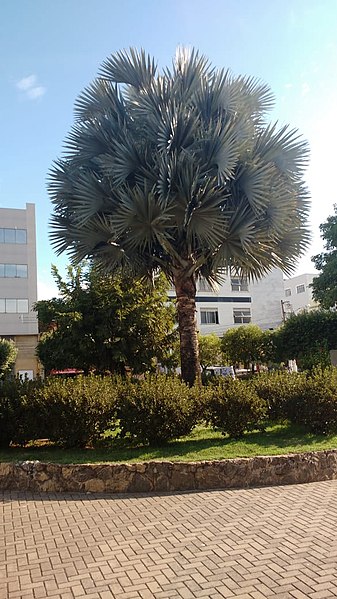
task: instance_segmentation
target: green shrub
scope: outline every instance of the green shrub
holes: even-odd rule
[[[113,426],[116,408],[117,386],[111,378],[91,377],[78,377],[74,379],[48,379],[43,386],[36,394],[33,401],[38,417],[40,432],[40,438],[46,438],[65,447],[84,447],[89,444],[93,445],[109,427]]]
[[[294,413],[292,421],[303,424],[309,428],[313,433],[320,434],[335,434],[337,431],[337,368],[327,368],[323,370],[319,368],[313,371],[311,375],[307,378],[303,391],[301,407],[295,415]]]
[[[255,390],[259,397],[265,401],[268,407],[268,417],[270,421],[275,422],[282,421],[290,419],[295,420],[295,415],[301,408],[301,404],[303,401],[303,386],[306,380],[306,375],[299,373],[277,372],[260,374],[254,378],[253,382]]]
[[[206,414],[207,421],[215,428],[220,430],[223,434],[227,434],[233,438],[238,438],[242,437],[245,431],[258,429],[263,430],[267,413],[266,402],[258,396],[251,383],[228,378],[216,385],[207,389],[208,396]]]
[[[131,435],[141,442],[152,444],[161,444],[175,438],[189,434],[197,421],[198,416],[194,399],[199,392],[195,387],[191,389],[177,378],[161,376],[150,376],[144,380],[134,381],[127,381],[119,393],[118,408],[118,417],[120,421],[120,437]]]
[[[8,447],[14,439],[16,433],[16,429],[22,420],[23,415],[22,398],[15,382],[4,381],[3,383],[0,383],[0,448]]]
[[[11,443],[20,444],[24,444],[28,441],[38,438],[38,434],[37,415],[31,401],[36,391],[41,385],[41,380],[35,380],[33,381],[17,379],[5,380],[0,382],[0,447],[8,447]]]

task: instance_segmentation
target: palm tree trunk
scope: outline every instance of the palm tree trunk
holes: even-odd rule
[[[174,278],[174,283],[175,287],[180,339],[180,347],[181,369],[182,379],[191,386],[196,382],[200,382],[201,378],[199,356],[199,352],[196,321],[196,304],[195,300],[196,292],[196,286],[194,276],[187,278],[182,274],[178,273]]]

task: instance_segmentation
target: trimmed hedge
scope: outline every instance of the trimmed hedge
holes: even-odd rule
[[[40,437],[39,430],[36,420],[38,416],[34,407],[34,397],[36,392],[43,384],[41,380],[36,380],[32,381],[28,380],[15,379],[0,381],[0,447],[7,447],[12,443],[24,445],[27,441],[36,439]]]
[[[301,399],[302,401],[298,400],[291,418],[293,422],[304,424],[312,433],[329,435],[337,433],[337,369],[329,367],[323,370],[319,368],[314,370],[306,381]]]
[[[305,374],[301,373],[277,372],[259,374],[252,381],[257,395],[266,402],[268,409],[268,419],[272,422],[281,422],[289,419],[293,420],[301,405],[304,395],[304,390],[307,378]]]
[[[65,447],[83,447],[88,444],[94,444],[113,422],[116,409],[117,388],[110,379],[102,379],[98,377],[79,377],[75,379],[48,379],[44,382],[40,381],[8,381],[0,386],[0,446],[5,447],[11,444],[24,444],[35,439],[47,439]]]
[[[228,434],[231,438],[238,438],[242,437],[245,431],[249,431],[257,429],[262,430],[264,429],[267,416],[267,409],[266,402],[258,396],[253,386],[249,381],[245,382],[238,380],[234,380],[229,377],[217,385],[209,388],[206,406],[206,420],[211,424],[213,428],[218,429],[224,434]]]
[[[158,445],[189,434],[197,423],[203,421],[233,438],[239,438],[247,431],[264,429],[266,422],[288,421],[305,426],[308,430],[318,434],[337,434],[337,368],[316,369],[308,375],[304,374],[275,373],[258,375],[250,381],[233,380],[229,376],[205,388],[194,387],[190,388],[176,377],[150,376],[142,380],[124,380],[120,378],[80,377],[73,379],[49,379],[45,381],[3,381],[0,385],[0,447],[7,447],[11,444],[22,444],[39,439],[46,439],[65,447],[81,447],[96,445],[102,441],[107,430],[119,430],[118,436],[134,438],[137,442]]]
[[[94,445],[101,437],[106,430],[114,425],[116,409],[117,389],[110,378],[90,377],[79,377],[72,379],[48,379],[43,387],[35,395],[34,402],[40,421],[40,427],[47,439],[65,447],[84,447],[88,445]]]
[[[198,415],[195,402],[201,391],[195,387],[191,389],[177,378],[168,377],[161,375],[149,377],[138,381],[128,381],[120,388],[119,393],[117,416],[119,420],[120,436],[124,437],[129,435],[144,443],[155,444],[165,443],[172,439],[189,434],[198,421]]]

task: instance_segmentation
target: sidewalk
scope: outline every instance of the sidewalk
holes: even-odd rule
[[[304,485],[229,491],[220,491],[153,496],[31,495],[2,493],[0,508],[0,599],[36,599],[40,598],[67,599],[115,599],[223,598],[260,599],[271,597],[278,599],[321,599],[337,597],[337,480]]]

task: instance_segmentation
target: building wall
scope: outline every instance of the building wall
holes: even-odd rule
[[[318,303],[313,300],[312,291],[310,285],[316,275],[311,273],[307,273],[292,277],[284,280],[284,293],[283,302],[285,315],[293,313],[295,314],[304,309],[310,310],[318,307]]]
[[[38,371],[37,361],[35,355],[35,350],[38,338],[38,327],[37,314],[33,310],[33,306],[37,299],[36,235],[35,228],[35,205],[28,202],[25,209],[14,209],[0,208],[0,337],[11,337],[19,347],[19,352],[15,368],[16,373],[20,370],[31,371],[36,375]],[[26,231],[26,241],[22,242],[22,231]],[[14,240],[21,240],[21,242],[16,242],[11,239],[14,230]],[[27,276],[22,276],[22,269],[26,270]],[[10,275],[3,275],[11,269]]]
[[[30,377],[34,377],[41,374],[41,368],[35,353],[38,339],[38,335],[14,335],[14,341],[18,349],[18,354],[15,365],[15,373],[23,376],[27,375]]]
[[[241,290],[236,284],[232,285],[232,279],[228,276],[215,292],[207,288],[207,284],[203,281],[199,282],[196,300],[198,329],[202,335],[214,332],[220,336],[229,328],[251,323],[256,324],[263,329],[274,329],[282,323],[282,306],[281,301],[284,295],[283,274],[279,269],[275,269],[262,279],[254,283],[249,283]],[[206,318],[206,312],[211,322],[205,323]],[[241,318],[241,322],[234,321]],[[169,294],[173,297],[173,291]]]
[[[260,281],[256,282],[251,286],[251,290],[253,306],[253,322],[258,325],[264,330],[277,328],[282,322],[282,307],[281,302],[283,294],[283,272],[279,269],[273,269],[269,274]]]

